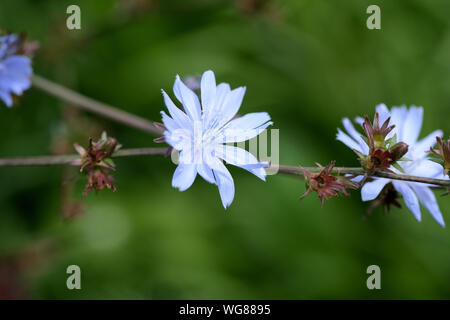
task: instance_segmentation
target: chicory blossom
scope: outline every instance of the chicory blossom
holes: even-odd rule
[[[13,99],[12,95],[20,95],[31,86],[30,77],[32,73],[31,61],[29,57],[19,54],[23,40],[21,36],[13,34],[11,34],[0,37],[0,99],[10,108],[13,104]]]
[[[229,84],[225,83],[216,84],[214,73],[208,70],[202,76],[200,86],[201,94],[201,104],[197,95],[182,82],[177,75],[173,89],[176,98],[182,104],[184,111],[178,108],[164,90],[162,90],[164,100],[170,115],[170,117],[162,110],[162,120],[166,129],[164,133],[164,139],[170,146],[179,151],[179,163],[173,175],[172,186],[183,192],[190,187],[198,174],[207,181],[218,186],[219,192],[224,208],[228,207],[233,201],[235,190],[233,178],[223,162],[240,167],[252,173],[264,181],[266,174],[264,168],[269,164],[258,161],[252,154],[241,148],[225,144],[243,142],[257,136],[271,124],[269,114],[264,112],[247,114],[240,117],[236,117],[245,93],[245,87],[241,87],[231,90]]]
[[[389,169],[396,173],[425,177],[443,179],[442,167],[438,164],[428,159],[426,151],[433,147],[436,142],[436,136],[441,137],[443,134],[441,130],[436,130],[421,140],[418,139],[422,124],[423,116],[423,108],[413,106],[408,109],[404,106],[400,107],[393,107],[390,111],[384,104],[380,104],[376,108],[380,118],[380,123],[391,117],[390,123],[396,127],[385,137],[388,139],[396,135],[397,141],[404,142],[409,146],[408,151],[404,156],[408,161],[397,161],[401,169],[400,170],[392,166]],[[431,189],[431,185],[421,183],[396,180],[384,178],[374,178],[373,181],[365,183],[361,190],[362,200],[367,201],[375,199],[381,192],[388,183],[392,183],[395,190],[401,194],[407,207],[419,222],[421,219],[421,212],[419,203],[428,210],[433,217],[440,225],[444,226],[444,221],[439,207],[436,198]],[[342,121],[348,135],[338,128],[337,139],[349,147],[356,150],[361,153],[367,155],[369,151],[369,147],[361,135],[354,127],[350,120],[346,118]],[[354,120],[361,126],[365,120],[359,117]],[[355,178],[361,180],[362,176]]]

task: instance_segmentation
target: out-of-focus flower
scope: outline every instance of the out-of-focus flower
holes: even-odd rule
[[[86,172],[88,179],[84,194],[86,195],[91,191],[100,191],[106,188],[116,191],[116,187],[113,183],[114,179],[110,173],[115,170],[115,165],[111,158],[112,154],[121,147],[115,138],[108,137],[104,131],[100,140],[96,142],[94,142],[90,139],[88,148],[86,149],[77,144],[74,145],[75,149],[80,154],[81,158],[70,163],[72,165],[81,166],[80,171],[82,172]]]
[[[409,146],[408,151],[404,156],[407,160],[402,160],[398,161],[398,168],[392,166],[388,169],[396,173],[425,177],[443,179],[442,167],[428,159],[425,151],[429,150],[436,142],[435,137],[443,134],[441,130],[436,130],[421,140],[418,140],[423,118],[423,108],[413,106],[408,109],[404,106],[400,107],[394,107],[390,110],[382,103],[375,108],[379,115],[379,121],[384,123],[390,116],[392,124],[396,127],[385,137],[388,139],[396,137],[396,140],[405,143]],[[438,223],[444,226],[444,221],[435,196],[432,191],[429,185],[421,183],[387,179],[385,178],[375,178],[374,181],[365,183],[361,190],[362,200],[367,201],[374,200],[388,183],[392,183],[394,188],[402,195],[406,205],[419,222],[421,219],[421,213],[419,203],[426,208]],[[370,148],[347,117],[343,122],[344,126],[349,135],[338,129],[337,139],[351,148],[356,150],[361,153],[367,155]],[[365,119],[359,118],[355,118],[355,122],[363,125]],[[356,180],[362,180],[363,176],[358,176]]]
[[[346,177],[338,176],[338,177],[331,175],[335,162],[331,161],[325,168],[318,164],[318,165],[321,170],[319,173],[312,173],[308,171],[301,167],[301,169],[305,177],[307,189],[304,194],[299,198],[302,199],[314,191],[317,192],[321,202],[322,207],[325,199],[329,199],[333,196],[338,196],[338,191],[347,196],[349,195],[348,189],[357,189],[359,186],[359,184],[350,180]]]
[[[229,84],[225,83],[216,84],[214,73],[207,70],[203,75],[200,83],[201,95],[201,104],[197,95],[182,82],[177,75],[173,89],[176,97],[183,107],[184,111],[180,110],[163,90],[164,101],[170,114],[170,118],[163,110],[161,114],[166,130],[164,134],[165,141],[176,150],[180,151],[179,163],[172,179],[172,186],[182,191],[188,189],[193,183],[198,174],[207,181],[218,186],[223,206],[227,208],[232,202],[235,191],[233,178],[221,160],[249,171],[264,181],[266,175],[264,168],[269,164],[259,162],[252,154],[241,148],[224,144],[227,143],[242,142],[257,136],[271,124],[269,115],[265,112],[248,114],[233,120],[241,105],[245,92],[245,87],[240,87],[231,91]]]
[[[440,158],[435,162],[437,162],[442,165],[442,166],[444,170],[444,175],[449,175],[450,171],[450,139],[447,141],[442,140],[439,136],[436,138],[438,149],[439,150],[436,150],[431,147],[428,153],[431,153],[435,155]]]
[[[23,55],[24,51],[24,37],[16,34],[11,34],[0,37],[0,99],[10,108],[13,104],[13,95],[18,96],[30,87],[31,83],[29,79],[32,73],[31,61],[29,57]]]

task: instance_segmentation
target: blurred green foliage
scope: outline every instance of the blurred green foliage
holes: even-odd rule
[[[107,191],[82,197],[84,180],[76,175],[76,169],[50,168],[0,168],[0,275],[4,297],[79,299],[139,298],[255,299],[450,298],[450,228],[441,228],[423,208],[420,224],[407,209],[394,209],[388,214],[378,208],[367,221],[362,218],[368,206],[355,191],[351,197],[327,201],[322,210],[315,195],[298,202],[297,198],[305,191],[303,181],[281,176],[269,176],[265,184],[240,168],[230,168],[236,183],[236,196],[230,208],[224,211],[216,188],[199,178],[188,191],[181,193],[170,186],[174,166],[168,159],[147,157],[117,160],[117,194]],[[171,91],[175,75],[193,75],[213,68],[219,81],[248,86],[241,112],[269,111],[280,133],[280,160],[282,164],[310,165],[336,159],[338,165],[357,166],[354,154],[334,137],[341,118],[373,113],[376,103],[422,105],[425,109],[422,137],[439,127],[450,134],[448,115],[450,99],[450,2],[443,0],[355,0],[333,1],[318,0],[218,1],[204,0],[62,1],[2,0],[0,4],[0,27],[15,32],[25,31],[42,46],[34,59],[35,72],[99,100],[156,121],[164,107],[160,89]],[[82,142],[105,129],[127,148],[153,146],[152,136],[69,108],[63,103],[32,87],[14,109],[0,108],[0,157],[50,154],[54,152],[73,152],[72,142]],[[81,7],[82,31],[69,31],[65,26],[67,5],[75,3]],[[374,263],[382,267],[382,291],[366,289],[366,268]],[[66,287],[66,268],[75,263],[82,269],[82,290],[69,291]],[[366,9],[371,3],[381,6],[382,30],[366,29]],[[438,198],[446,222],[450,225],[450,198]],[[80,211],[85,213],[70,220],[62,219],[61,212],[68,214]]]

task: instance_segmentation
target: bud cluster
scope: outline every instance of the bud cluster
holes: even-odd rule
[[[347,189],[359,189],[359,184],[350,180],[348,177],[338,176],[332,175],[332,171],[336,161],[332,161],[325,167],[323,167],[319,164],[316,165],[322,170],[318,173],[312,173],[300,167],[305,177],[307,191],[299,198],[301,199],[305,197],[314,191],[317,192],[321,202],[322,207],[325,199],[329,199],[333,196],[338,196],[338,192],[339,192],[348,197],[349,193]]]
[[[433,154],[437,156],[439,158],[437,159],[432,159],[436,162],[442,165],[444,170],[444,175],[446,175],[450,176],[450,139],[446,141],[443,141],[440,137],[436,137],[437,142],[438,150],[431,148],[428,152]]]
[[[81,158],[71,163],[73,165],[81,166],[80,172],[85,172],[88,178],[88,182],[86,185],[84,194],[86,195],[91,191],[100,191],[106,188],[116,191],[116,187],[113,183],[114,179],[110,172],[115,171],[115,165],[110,156],[121,147],[115,138],[110,137],[104,132],[100,140],[95,142],[90,138],[88,148],[86,149],[77,144],[74,145],[75,149],[80,154]]]
[[[392,165],[393,165],[405,155],[408,151],[408,145],[403,142],[396,142],[396,136],[388,139],[387,137],[390,132],[394,129],[395,125],[389,126],[390,116],[380,127],[379,114],[376,113],[372,124],[366,115],[363,124],[363,128],[366,135],[365,139],[369,147],[369,151],[367,155],[365,155],[355,150],[354,151],[359,156],[359,160],[363,167],[368,172],[373,172],[380,169],[387,169]]]

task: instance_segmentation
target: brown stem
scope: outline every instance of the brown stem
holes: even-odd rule
[[[396,180],[424,183],[440,186],[446,188],[450,188],[450,180],[446,180],[423,177],[413,176],[393,173],[385,172],[374,172],[371,176],[386,178]],[[331,173],[338,174],[363,175],[366,173],[362,168],[340,167],[334,167]],[[304,176],[302,172],[298,166],[292,166],[278,165],[278,172],[294,176],[298,176],[302,177]],[[313,172],[319,172],[321,169],[317,167],[303,167],[306,171]]]
[[[0,158],[0,167],[13,166],[43,166],[62,165],[66,165],[80,158],[80,155],[72,155],[43,156],[32,157],[14,158]],[[140,156],[144,155],[151,156],[160,155],[164,156],[167,152],[168,148],[140,148],[136,149],[126,149],[120,150],[116,152],[112,155],[113,158],[135,156]]]
[[[85,96],[65,87],[36,75],[31,76],[32,85],[48,93],[69,103],[74,106],[100,115],[113,120],[155,135],[162,135],[163,131],[151,121],[145,119],[108,105]]]

